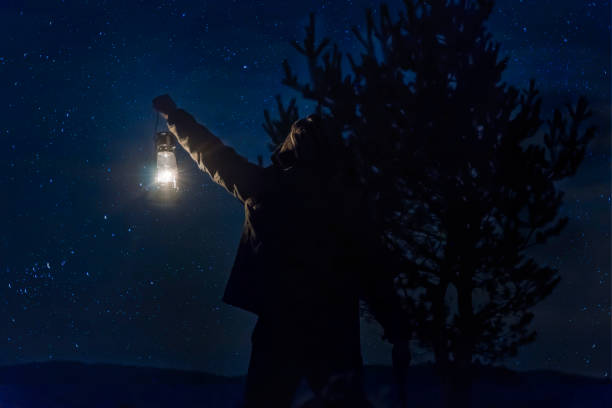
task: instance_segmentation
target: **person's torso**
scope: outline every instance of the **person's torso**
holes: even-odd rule
[[[283,308],[298,311],[302,309],[336,311],[341,314],[359,306],[355,280],[348,269],[350,250],[346,237],[346,218],[343,212],[343,191],[333,191],[333,186],[322,187],[310,174],[297,172],[279,173],[272,175],[265,191],[256,199],[249,199],[245,204],[245,221],[240,244],[224,297],[226,302],[258,314]]]

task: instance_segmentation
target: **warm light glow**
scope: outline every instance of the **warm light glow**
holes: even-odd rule
[[[160,183],[171,183],[175,184],[176,182],[176,175],[173,171],[167,170],[158,173],[157,178],[157,182]]]
[[[176,189],[177,183],[178,170],[174,153],[166,151],[158,152],[157,159],[157,166],[156,183],[163,187],[171,187]]]

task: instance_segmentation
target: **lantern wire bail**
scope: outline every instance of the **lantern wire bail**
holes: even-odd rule
[[[159,127],[160,114],[159,112],[155,112],[156,117],[155,122],[153,135],[155,139],[156,138]]]

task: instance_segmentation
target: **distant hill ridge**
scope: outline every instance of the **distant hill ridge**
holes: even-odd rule
[[[67,361],[54,361],[50,362],[36,362],[17,365],[0,366],[0,384],[23,384],[52,383],[56,384],[97,382],[113,384],[122,383],[151,384],[200,384],[244,381],[242,376],[234,377],[222,376],[194,370],[185,370],[144,366],[138,366]],[[511,385],[523,383],[527,377],[530,382],[546,382],[555,381],[566,384],[610,384],[610,380],[589,377],[548,370],[542,370],[519,372],[502,367],[481,366],[475,368],[475,378],[485,382],[492,381],[501,384]],[[422,364],[411,367],[409,376],[421,383],[426,382],[437,383],[432,364]],[[365,366],[366,376],[392,378],[391,369],[387,366]]]
[[[10,366],[0,366],[0,384],[68,384],[97,383],[120,384],[124,383],[139,384],[203,384],[241,381],[239,377],[225,377],[198,371],[183,370],[141,366],[132,366],[113,364],[106,364],[63,361],[32,363]]]
[[[50,408],[103,407],[131,408],[158,407],[221,407],[234,408],[240,406],[245,377],[226,377],[195,371],[136,366],[58,361],[0,367],[0,408],[16,408],[43,407]],[[477,367],[474,371],[474,407],[516,408],[520,407],[612,408],[612,384],[607,380],[549,371],[516,372],[502,367]],[[406,388],[411,408],[439,407],[441,403],[441,386],[433,371],[432,364],[413,366],[409,373]],[[366,366],[365,371],[365,382],[368,396],[376,407],[391,407],[397,400],[397,390],[390,366]],[[303,386],[296,399],[301,402],[308,398],[309,391]]]

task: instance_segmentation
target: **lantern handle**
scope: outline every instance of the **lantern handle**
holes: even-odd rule
[[[156,117],[154,129],[153,136],[154,134],[154,139],[157,135],[157,133],[159,126],[160,113],[158,112],[156,112]]]

